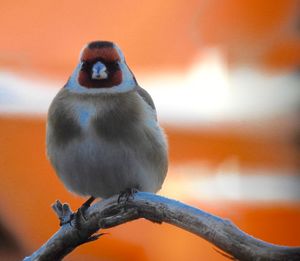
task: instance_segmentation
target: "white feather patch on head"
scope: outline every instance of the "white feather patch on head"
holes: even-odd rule
[[[121,50],[118,45],[114,43],[114,47],[117,51],[120,57],[120,61],[123,63],[125,63],[125,58],[122,51]]]
[[[124,93],[135,89],[137,86],[134,76],[128,67],[125,62],[125,58],[120,48],[115,44],[114,43],[114,47],[117,51],[120,57],[120,61],[119,65],[122,72],[122,82],[118,85],[112,87],[102,88],[87,88],[79,84],[77,78],[78,80],[78,76],[80,69],[80,63],[78,64],[70,78],[65,88],[66,88],[72,92],[77,93],[82,93],[97,94],[104,93],[108,94],[113,93]],[[81,51],[80,57],[81,57],[83,50],[88,46],[86,45]]]
[[[135,89],[137,86],[136,82],[133,75],[132,74],[125,63],[121,63],[120,66],[121,71],[122,69],[122,80],[121,84],[112,87],[102,88],[88,88],[83,86],[79,84],[77,79],[80,68],[80,65],[78,65],[69,80],[65,88],[75,93],[83,93],[96,94],[105,93],[109,94],[110,93],[124,93]]]

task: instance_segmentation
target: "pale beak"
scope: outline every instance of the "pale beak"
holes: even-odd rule
[[[95,63],[92,68],[92,79],[98,80],[107,79],[108,77],[107,69],[105,65],[99,61]]]

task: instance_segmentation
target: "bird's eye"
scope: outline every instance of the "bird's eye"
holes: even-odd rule
[[[81,68],[79,68],[83,71],[86,71],[88,68],[88,63],[84,61],[81,63]]]
[[[119,62],[117,61],[115,61],[111,63],[112,69],[116,70],[119,69]]]

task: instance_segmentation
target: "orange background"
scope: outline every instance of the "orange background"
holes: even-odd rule
[[[28,0],[24,6],[20,1],[2,1],[0,6],[1,10],[0,25],[2,36],[0,44],[1,65],[7,68],[12,67],[27,71],[50,73],[54,76],[65,77],[70,73],[77,61],[80,50],[85,43],[92,40],[111,40],[117,42],[121,47],[133,69],[146,70],[160,70],[174,68],[180,69],[185,68],[193,61],[194,57],[203,47],[216,46],[222,49],[233,64],[248,63],[274,69],[292,69],[299,66],[300,54],[299,23],[299,2],[295,0],[286,1],[282,0],[277,0],[270,3],[265,1],[255,0],[248,1],[226,0],[201,1],[197,0],[157,1],[138,0],[113,2],[96,0],[88,1],[83,4],[79,1],[44,1]]]
[[[115,41],[120,45],[133,71],[150,73],[174,70],[180,73],[188,68],[198,54],[204,54],[207,47],[217,47],[223,52],[230,68],[248,65],[273,73],[296,70],[300,64],[299,11],[299,0],[277,0],[272,2],[256,0],[247,1],[229,0],[201,1],[197,0],[135,1],[41,1],[32,0],[24,2],[18,1],[1,1],[0,29],[2,37],[0,43],[0,67],[2,71],[10,70],[24,75],[47,79],[67,79],[77,62],[79,51],[86,42],[97,39]],[[0,249],[0,257],[15,260],[35,250],[57,230],[58,222],[50,207],[57,198],[69,202],[76,209],[83,200],[68,193],[56,176],[45,156],[45,118],[0,115],[0,220],[16,240],[16,250]],[[275,135],[265,138],[256,133],[247,136],[234,130],[234,125],[226,125],[221,128],[216,125],[208,129],[178,129],[172,126],[165,126],[170,145],[170,164],[179,164],[203,159],[216,167],[232,155],[237,156],[243,168],[255,167],[299,171],[299,151],[289,140]],[[96,242],[82,246],[74,251],[67,260],[150,260],[224,260],[225,258],[213,250],[213,246],[189,233],[167,225],[157,225],[141,220],[112,229]],[[300,235],[300,202],[266,203],[231,201],[199,201],[192,198],[177,198],[211,213],[230,219],[247,233],[273,243],[288,245],[299,245]],[[170,172],[165,183],[175,174]]]

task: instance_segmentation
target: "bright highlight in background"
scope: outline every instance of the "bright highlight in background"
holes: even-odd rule
[[[163,121],[170,121],[174,123],[183,120],[188,122],[203,121],[212,121],[220,119],[225,115],[228,110],[230,104],[231,98],[230,90],[228,80],[228,72],[221,55],[216,49],[211,49],[206,52],[205,56],[196,60],[189,70],[185,72],[169,73],[162,75],[158,75],[150,78],[146,76],[143,82],[143,87],[149,90],[156,104],[159,114]]]
[[[291,74],[269,75],[248,69],[241,69],[233,71],[229,71],[222,56],[221,52],[216,49],[209,49],[191,65],[189,69],[185,71],[166,72],[159,74],[152,73],[136,74],[139,84],[150,93],[157,107],[159,119],[164,123],[181,126],[183,121],[186,125],[204,124],[216,122],[249,121],[255,121],[263,119],[269,119],[279,114],[283,115],[297,110],[300,99],[299,76]],[[13,114],[45,114],[54,96],[65,83],[67,77],[62,82],[53,82],[32,78],[24,78],[16,74],[5,72],[0,72],[0,113]]]

